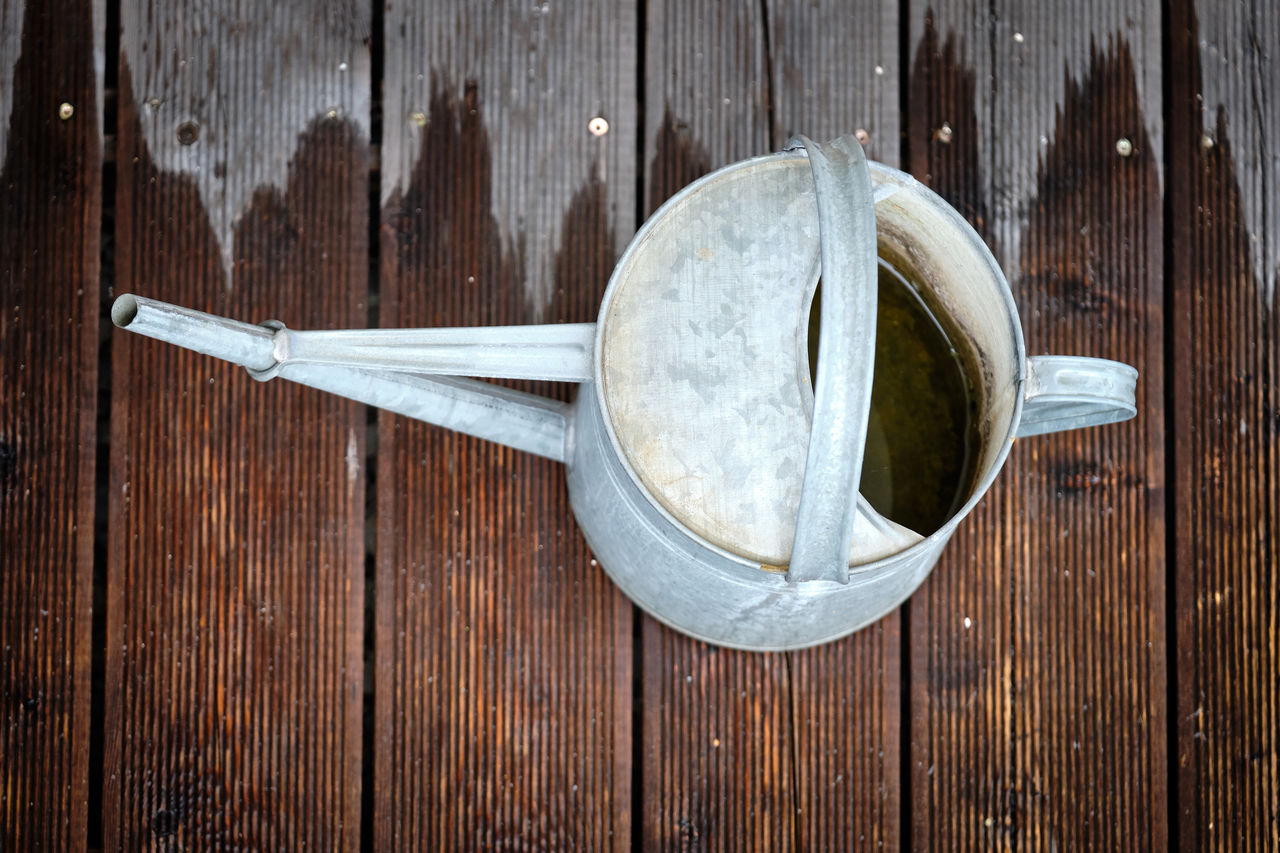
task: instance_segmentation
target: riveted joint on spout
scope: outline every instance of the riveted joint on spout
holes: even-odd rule
[[[259,325],[273,332],[271,340],[271,353],[275,363],[263,371],[246,365],[245,369],[252,378],[261,382],[268,381],[278,376],[282,367],[290,360],[292,347],[292,337],[290,332],[283,322],[274,319],[265,321]]]

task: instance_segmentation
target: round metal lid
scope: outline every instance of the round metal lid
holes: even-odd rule
[[[710,543],[769,568],[785,569],[791,560],[812,429],[814,398],[808,363],[809,310],[821,270],[822,245],[814,176],[804,153],[784,153],[733,164],[685,188],[647,222],[615,270],[601,317],[601,392],[613,433],[634,476],[673,518]],[[919,536],[871,513],[856,521],[849,562],[865,563],[891,554],[919,540]],[[856,381],[870,385],[871,363],[866,363]]]

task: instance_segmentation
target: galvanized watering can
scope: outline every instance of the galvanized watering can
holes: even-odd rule
[[[283,378],[563,462],[577,521],[607,574],[640,606],[675,629],[712,643],[752,650],[785,650],[827,642],[873,622],[897,607],[923,581],[955,529],[992,484],[1015,438],[1132,418],[1137,371],[1101,358],[1028,357],[1008,282],[982,241],[953,209],[908,174],[868,161],[852,136],[822,144],[798,137],[786,151],[730,165],[691,184],[668,202],[641,228],[612,273],[597,323],[461,329],[291,331],[278,322],[250,325],[130,295],[119,296],[110,310],[115,325],[243,365],[257,379]],[[973,475],[953,514],[937,530],[915,532],[880,515],[859,493],[875,357],[878,254],[906,261],[936,314],[944,316],[972,354],[978,433]],[[560,380],[582,384],[574,403],[563,404],[462,376]],[[822,276],[816,380],[810,381],[808,312]]]

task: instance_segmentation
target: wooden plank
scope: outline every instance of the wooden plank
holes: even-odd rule
[[[899,626],[894,616],[856,636],[824,648],[786,655],[756,655],[708,647],[645,619],[644,630],[645,712],[644,816],[646,846],[678,847],[692,843],[722,848],[753,844],[780,848],[871,846],[897,842],[899,814]],[[694,5],[659,4],[649,9],[647,189],[650,210],[710,168],[779,147],[796,131],[824,137],[863,129],[873,157],[895,164],[898,146],[896,4],[867,3],[829,15],[800,4],[783,3],[711,13]]]
[[[237,367],[119,332],[113,337],[112,440],[103,816],[105,846],[111,850],[149,847],[286,849],[356,847],[360,828],[364,526],[364,408],[284,381],[259,385]],[[117,219],[117,287],[249,321],[277,317],[298,328],[363,326],[367,283],[369,22],[294,2],[256,2],[216,8],[198,2],[164,5],[128,0],[121,5]]]
[[[1153,2],[1059,4],[1050,15],[1038,4],[1006,1],[990,5],[956,1],[913,12],[908,131],[911,170],[965,213],[992,246],[1010,276],[1030,351],[1110,357],[1136,365],[1141,372],[1136,421],[1017,443],[997,484],[961,529],[927,584],[910,604],[912,846],[939,848],[1162,849],[1167,839],[1165,695],[1162,302],[1160,8]]]
[[[1280,533],[1280,436],[1280,323],[1274,301],[1280,272],[1280,183],[1276,147],[1280,132],[1276,95],[1280,90],[1280,19],[1272,2],[1209,4],[1178,0],[1171,6],[1170,106],[1171,324],[1176,539],[1175,578],[1177,838],[1183,850],[1241,849],[1259,850],[1280,848],[1280,769],[1278,765],[1280,638],[1276,540]]]
[[[640,714],[644,749],[640,811],[642,849],[791,849],[796,833],[791,697],[787,657],[722,649],[692,640],[645,616],[642,622],[643,691]],[[650,213],[670,196],[710,169],[770,150],[769,85],[764,7],[756,4],[724,6],[659,1],[648,6],[644,144],[646,213]]]
[[[44,4],[0,3],[0,277],[4,301],[0,325],[0,850],[83,849],[87,845],[95,440],[102,151],[102,3],[89,0],[59,0]]]
[[[899,837],[899,624],[896,615],[856,636],[822,648],[786,655],[756,655],[714,648],[688,639],[646,618],[644,627],[645,715],[644,814],[646,847],[696,844],[722,848],[746,845],[813,848],[894,845]],[[689,4],[657,4],[649,11],[647,184],[650,209],[712,167],[780,147],[793,132],[822,137],[863,129],[872,157],[896,164],[898,139],[896,4],[865,3],[854,9],[816,11],[807,4],[774,3],[712,14]]]
[[[876,624],[836,643],[788,654],[795,764],[796,847],[810,850],[895,849],[900,847],[901,775],[901,617],[895,612]],[[818,140],[856,132],[871,158],[897,167],[900,147],[899,58],[899,3],[880,0],[861,0],[855,3],[785,1],[768,3],[775,130],[770,141],[776,148],[800,131]]]
[[[574,523],[561,465],[386,414],[379,422],[376,716],[374,845],[376,849],[471,849],[511,846],[533,849],[629,849],[631,841],[632,606],[598,569]],[[593,320],[612,266],[635,228],[636,4],[628,2],[581,6],[465,3],[439,5],[393,2],[387,6],[383,160],[381,326],[510,324]],[[567,399],[570,388],[548,384],[534,390]],[[609,122],[602,136],[588,130],[594,117]]]

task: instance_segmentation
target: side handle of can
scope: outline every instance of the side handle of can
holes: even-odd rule
[[[1024,404],[1017,432],[1018,438],[1105,424],[1131,419],[1136,415],[1135,395],[1138,372],[1133,366],[1106,359],[1069,356],[1034,356],[1027,359],[1027,377],[1024,386]]]

